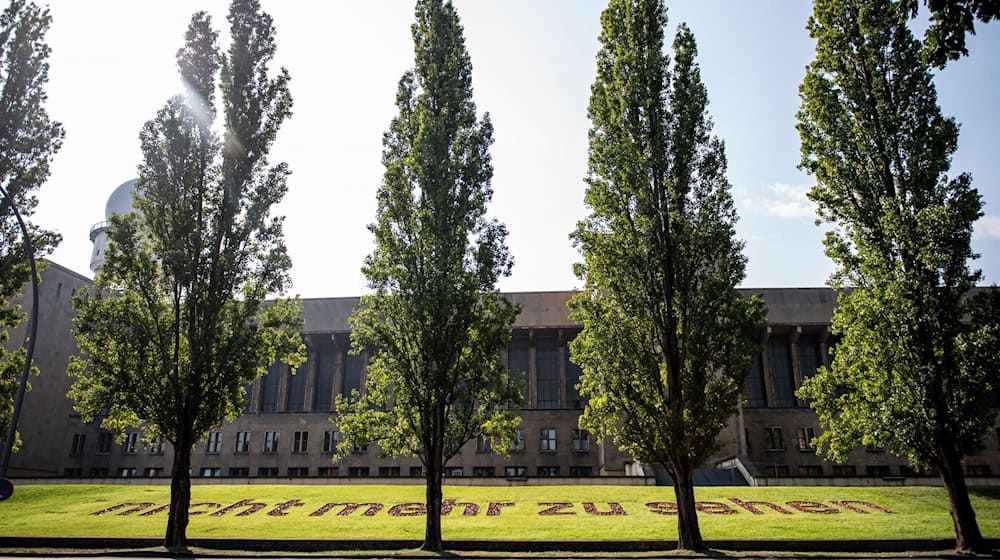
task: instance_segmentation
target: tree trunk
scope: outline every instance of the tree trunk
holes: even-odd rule
[[[428,454],[428,461],[426,479],[426,516],[425,537],[421,549],[426,551],[443,552],[443,545],[441,531],[441,520],[444,430],[444,405],[439,399],[435,406],[432,433],[432,442]]]
[[[700,530],[695,504],[693,478],[693,469],[686,466],[679,468],[673,466],[671,470],[678,513],[678,549],[684,550],[703,551],[705,547]]]
[[[182,437],[177,440],[174,451],[174,458],[171,479],[171,490],[169,514],[164,544],[165,547],[187,547],[186,529],[189,521],[189,512],[191,496],[190,466],[192,443],[188,437]]]
[[[939,473],[949,498],[949,508],[953,523],[956,539],[956,552],[960,554],[988,553],[989,549],[980,531],[974,510],[970,501],[959,454],[950,443],[939,443],[938,450],[940,462]]]

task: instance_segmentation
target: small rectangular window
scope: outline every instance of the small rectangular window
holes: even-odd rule
[[[64,468],[63,475],[66,478],[75,478],[83,476],[83,469],[78,467],[73,467],[69,468]]]
[[[84,451],[86,439],[86,434],[82,433],[77,433],[73,435],[70,453],[72,455],[82,455]]]
[[[513,478],[521,478],[526,476],[527,471],[527,467],[523,466],[506,466],[505,469],[505,476]]]
[[[421,477],[425,476],[424,471],[422,466],[411,466],[409,470],[409,476],[414,477]]]
[[[119,477],[126,478],[136,477],[137,468],[133,467],[124,467],[119,469]]]
[[[249,467],[231,467],[228,471],[228,477],[249,477]]]
[[[542,451],[556,451],[556,430],[553,428],[544,428],[540,430],[540,445],[539,449]]]
[[[309,471],[308,467],[288,467],[288,477],[307,477]]]
[[[473,467],[473,477],[491,477],[495,476],[495,467],[489,466],[487,467]]]
[[[206,467],[201,469],[201,477],[220,477],[222,471],[221,467]]]
[[[790,477],[790,472],[788,465],[766,465],[765,470],[766,476],[773,477]]]
[[[348,477],[368,477],[370,472],[369,467],[348,467]]]
[[[367,453],[368,449],[368,445],[357,445],[352,448],[352,454],[363,454]]]
[[[833,465],[833,472],[834,476],[847,477],[853,477],[857,475],[857,471],[856,466],[852,465]]]
[[[378,477],[400,477],[400,467],[396,466],[392,466],[388,467],[383,466],[378,469]]]
[[[777,426],[766,427],[765,432],[767,448],[767,451],[783,451],[784,449],[782,433],[782,428]]]
[[[464,476],[464,471],[463,467],[450,467],[446,466],[444,470],[444,476],[449,477],[460,477]]]
[[[798,449],[801,451],[810,451],[815,449],[812,442],[815,438],[815,429],[812,427],[800,427],[798,430],[797,442],[798,440]]]
[[[90,477],[99,478],[107,477],[109,473],[109,469],[105,467],[98,468],[90,468]]]
[[[593,470],[591,466],[571,466],[569,472],[570,476],[579,477],[588,477],[593,475]]]
[[[891,471],[889,465],[867,465],[866,468],[866,475],[872,477],[876,477],[891,476]]]
[[[332,477],[339,476],[339,467],[331,466],[325,467],[318,467],[318,476],[323,477]]]
[[[293,453],[298,454],[303,454],[308,452],[308,437],[309,433],[306,431],[297,431],[294,433],[293,444]]]
[[[539,466],[537,469],[537,476],[542,477],[554,477],[559,476],[559,466]]]
[[[517,428],[515,432],[515,436],[514,440],[511,445],[511,452],[523,452],[525,449],[525,442],[523,434],[523,430],[521,428]]]
[[[278,467],[258,467],[257,472],[257,477],[278,477]]]
[[[332,454],[336,452],[339,441],[339,432],[335,430],[329,430],[324,432],[323,449],[323,453],[328,454]]]
[[[110,432],[102,431],[98,433],[97,454],[109,454],[111,451],[111,447],[113,440],[113,436]]]
[[[266,431],[265,436],[263,449],[263,453],[270,454],[278,453],[278,448],[279,432],[275,431]]]
[[[818,465],[799,465],[799,471],[798,475],[802,477],[823,477],[823,471],[822,466]]]
[[[206,453],[211,454],[218,454],[220,451],[222,443],[222,431],[211,431],[209,435],[206,448]]]
[[[236,433],[236,441],[234,453],[239,454],[245,454],[250,452],[251,432],[247,431],[242,431]]]
[[[149,445],[149,453],[152,455],[163,455],[163,441],[161,437],[157,437],[150,440]]]
[[[987,477],[991,475],[991,470],[990,465],[986,464],[972,464],[966,466],[966,475],[972,477]]]
[[[589,434],[587,430],[579,429],[572,429],[572,451],[589,451]]]
[[[492,451],[490,441],[482,436],[479,436],[476,441],[476,449],[477,453],[488,453]]]
[[[125,434],[125,439],[123,443],[123,450],[125,454],[136,454],[138,447],[138,439],[139,435],[138,432],[130,432]]]

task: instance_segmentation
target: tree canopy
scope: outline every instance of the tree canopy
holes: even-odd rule
[[[799,396],[810,399],[826,431],[818,437],[819,452],[840,460],[861,443],[883,446],[919,467],[931,467],[939,472],[948,491],[959,551],[981,550],[984,546],[966,490],[961,458],[978,447],[993,418],[986,401],[989,390],[998,386],[996,294],[971,299],[970,291],[982,274],[970,269],[972,225],[982,214],[982,202],[968,175],[947,176],[958,139],[958,124],[941,114],[931,73],[921,58],[920,48],[892,0],[819,0],[807,27],[816,43],[816,55],[799,90],[802,104],[798,115],[803,167],[818,182],[809,194],[823,219],[834,226],[825,238],[826,252],[837,267],[830,284],[840,291],[832,326],[839,339],[832,364],[805,383]]]
[[[519,401],[518,383],[510,383],[499,353],[507,347],[518,308],[496,291],[496,280],[509,274],[513,262],[505,245],[506,229],[500,222],[486,218],[486,207],[492,197],[490,148],[493,129],[488,113],[479,119],[472,99],[471,64],[457,13],[449,0],[418,0],[412,32],[415,49],[415,66],[401,77],[396,97],[397,113],[383,139],[384,179],[378,191],[376,222],[369,226],[377,243],[362,269],[374,293],[363,297],[352,319],[352,344],[355,352],[371,346],[378,350],[368,367],[366,391],[351,403],[339,397],[337,421],[346,437],[342,450],[359,443],[376,442],[386,454],[415,454],[424,465],[427,479],[427,523],[423,548],[442,550],[440,521],[441,487],[444,464],[470,439],[480,436],[495,440],[497,449],[508,447],[519,419],[506,403]]]
[[[580,425],[613,437],[616,444],[642,462],[665,467],[673,479],[678,506],[679,548],[703,549],[693,496],[693,473],[718,447],[717,437],[736,408],[754,350],[753,331],[762,327],[764,311],[761,299],[746,300],[734,287],[744,278],[746,260],[734,230],[737,215],[730,193],[723,142],[711,134],[712,123],[707,114],[708,96],[696,61],[697,49],[693,33],[682,23],[673,41],[673,65],[663,50],[663,30],[668,20],[662,0],[612,0],[602,15],[601,47],[590,102],[591,127],[586,203],[589,213],[572,236],[584,259],[575,269],[585,289],[571,301],[572,317],[585,327],[572,344],[573,360],[582,366],[581,394],[589,398]]]
[[[290,264],[282,237],[282,218],[271,216],[271,207],[286,194],[288,169],[284,162],[272,166],[266,157],[282,122],[290,115],[289,77],[284,69],[272,76],[269,66],[275,51],[273,24],[256,0],[235,0],[230,6],[231,46],[227,54],[220,54],[208,14],[194,13],[176,62],[187,93],[172,97],[140,133],[143,156],[134,198],[138,213],[112,217],[105,264],[96,277],[94,291],[81,291],[74,300],[76,333],[81,356],[71,362],[71,373],[77,377],[70,394],[84,419],[101,418],[104,426],[120,434],[126,426],[145,425],[148,437],[162,437],[174,446],[170,510],[165,546],[185,546],[190,494],[190,456],[192,447],[226,419],[240,414],[246,397],[245,389],[278,355],[294,366],[303,360],[297,303],[285,300],[264,303],[267,296],[286,289]],[[216,88],[220,87],[225,128],[222,143],[214,131]]]
[[[50,49],[44,39],[52,20],[48,11],[24,0],[12,0],[0,17],[0,321],[0,437],[6,437],[14,406],[15,395],[24,366],[25,351],[8,351],[9,330],[23,322],[24,314],[10,303],[10,299],[17,296],[30,278],[29,256],[20,219],[29,233],[36,258],[47,254],[61,241],[58,234],[40,228],[29,221],[37,202],[34,193],[48,178],[52,159],[61,146],[64,133],[62,126],[50,118],[45,108]],[[5,442],[16,448],[16,435],[15,441]]]
[[[987,23],[1000,17],[1000,0],[923,0],[930,13],[931,24],[925,32],[924,56],[927,61],[942,68],[948,61],[958,59],[969,54],[966,44],[967,34],[975,35],[975,24],[977,20]],[[919,10],[919,0],[902,0],[901,5],[911,17],[915,17]]]

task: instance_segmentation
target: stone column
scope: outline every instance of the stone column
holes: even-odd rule
[[[791,357],[794,385],[796,390],[802,386],[803,380],[797,342],[802,333],[802,326],[796,326],[793,330],[789,337],[790,343],[790,359]],[[796,404],[800,407],[806,407],[805,401],[796,397]]]
[[[529,329],[528,332],[529,345],[527,378],[529,386],[529,397],[528,408],[533,409],[537,407],[537,379],[536,356],[534,329]]]
[[[303,410],[309,412],[313,411],[315,384],[316,377],[318,370],[318,347],[315,341],[317,337],[311,335],[306,338],[307,350],[307,359],[305,371],[298,374],[302,375],[306,375],[304,397]]]
[[[828,324],[820,334],[819,339],[820,357],[824,366],[831,367],[831,359],[829,355],[829,339],[832,333],[831,327]]]
[[[279,377],[276,411],[287,411],[287,401],[289,381],[290,371],[290,366],[280,362],[277,371]]]
[[[769,349],[768,345],[772,330],[771,326],[767,326],[762,335],[762,343],[763,351],[761,357],[762,374],[767,402],[767,407],[774,407],[775,403],[775,399],[774,386],[770,364]]]
[[[348,347],[349,343],[349,334],[335,334],[330,336],[333,341],[334,351],[333,393],[333,398],[343,393],[345,373],[346,361],[345,351]]]
[[[566,370],[566,349],[565,347],[564,332],[562,328],[557,331],[557,342],[556,346],[557,352],[557,366],[558,388],[559,393],[558,398],[559,403],[558,408],[568,408],[566,385],[567,387]]]

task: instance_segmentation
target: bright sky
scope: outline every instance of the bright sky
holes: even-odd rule
[[[262,0],[276,22],[279,62],[290,70],[295,115],[282,128],[271,161],[287,161],[292,169],[288,195],[277,211],[286,216],[285,238],[293,261],[291,293],[307,297],[360,295],[367,286],[359,268],[374,244],[366,225],[375,219],[375,192],[381,181],[381,137],[393,115],[397,80],[412,63],[412,0],[285,2]],[[475,100],[480,111],[490,111],[495,126],[493,200],[490,212],[508,225],[514,275],[499,284],[503,291],[565,290],[580,286],[570,268],[579,258],[567,236],[582,215],[587,151],[587,103],[594,74],[602,0],[455,0],[474,67]],[[749,259],[746,287],[822,286],[833,268],[822,252],[821,232],[805,194],[812,179],[796,169],[800,156],[794,117],[799,105],[797,89],[814,49],[804,27],[812,7],[806,1],[669,0],[670,38],[677,24],[685,20],[696,35],[716,133],[726,142],[731,184],[741,218],[738,228]],[[138,130],[180,86],[173,61],[192,11],[208,9],[225,38],[227,2],[217,0],[159,2],[50,0],[54,21],[47,40],[52,48],[48,111],[66,127],[66,139],[49,181],[40,191],[35,223],[62,233],[64,240],[51,259],[89,277],[90,226],[104,219],[104,206],[114,187],[133,177],[140,157]],[[1000,23],[992,23],[968,42],[973,56],[952,64],[937,76],[940,105],[963,126],[952,172],[969,171],[985,201],[987,216],[977,223],[975,243],[988,284],[1000,280],[1000,171],[997,133],[1000,129]]]

